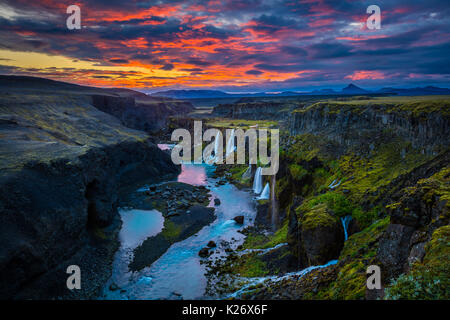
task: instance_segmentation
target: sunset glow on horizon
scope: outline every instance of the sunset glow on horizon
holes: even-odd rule
[[[450,27],[449,10],[445,1],[432,1],[425,4],[421,1],[378,1],[382,14],[382,29],[369,31],[365,24],[368,15],[365,10],[373,1],[343,1],[338,4],[330,0],[310,1],[235,0],[223,1],[210,0],[192,1],[78,1],[74,3],[54,0],[14,1],[7,0],[0,3],[0,74],[7,74],[36,76],[87,85],[107,87],[127,87],[150,91],[174,88],[216,88],[234,92],[292,90],[303,90],[309,88],[340,87],[350,82],[369,87],[437,85],[449,87],[450,71],[449,51]],[[81,9],[81,30],[68,30],[66,26],[66,7],[76,3]]]

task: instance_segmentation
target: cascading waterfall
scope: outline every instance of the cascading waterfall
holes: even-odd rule
[[[331,189],[334,189],[335,188],[341,184],[341,179],[340,181],[336,183],[336,179],[334,180],[333,181],[328,187]]]
[[[249,166],[245,172],[243,173],[242,178],[243,179],[247,179],[251,178],[252,168],[252,167],[250,164]]]
[[[276,186],[276,175],[273,175],[271,179],[271,197],[270,195],[271,201],[271,221],[272,227],[274,231],[276,230],[278,225],[279,225],[279,212],[278,203],[276,198],[276,194],[275,190]]]
[[[262,168],[260,167],[258,167],[255,173],[253,184],[253,190],[255,194],[260,194],[262,191]]]
[[[282,276],[271,276],[261,277],[249,278],[249,282],[243,286],[237,291],[228,296],[228,298],[240,298],[243,293],[250,291],[258,285],[263,284],[270,285],[270,283],[275,283],[291,277],[297,277],[297,280],[313,270],[323,268],[336,264],[339,261],[333,260],[325,264],[316,266],[311,266],[300,271],[288,273]]]
[[[349,224],[352,219],[353,218],[349,215],[340,218],[343,226],[345,237],[345,242],[348,238],[348,228]]]
[[[218,132],[217,133],[215,137],[214,146],[214,156],[211,155],[209,159],[205,162],[208,164],[213,164],[216,160],[218,158],[219,148],[219,142],[221,134],[222,133]]]
[[[258,200],[265,200],[269,199],[270,195],[270,187],[269,183],[266,183],[266,184],[261,194],[258,198]]]
[[[235,136],[235,129],[232,129],[231,132],[231,134],[226,146],[226,157],[228,157],[228,155],[235,151],[235,146],[234,142]]]
[[[264,249],[245,249],[236,253],[240,256],[241,256],[245,254],[254,253],[258,253],[258,255],[263,255],[267,253],[278,249],[285,246],[288,246],[288,243],[286,242],[278,244],[276,246]]]

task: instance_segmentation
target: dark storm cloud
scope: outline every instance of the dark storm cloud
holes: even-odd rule
[[[367,76],[367,82],[372,75],[383,76],[386,80],[418,81],[421,77],[427,81],[432,77],[436,81],[447,81],[449,70],[450,8],[448,1],[390,0],[377,0],[382,12],[382,30],[369,30],[363,26],[367,18],[366,9],[373,1],[343,1],[321,0],[314,1],[266,0],[189,0],[185,1],[137,0],[128,1],[114,0],[77,1],[82,9],[82,31],[69,31],[65,25],[67,3],[55,0],[4,0],[0,6],[0,49],[65,56],[75,60],[94,62],[98,66],[137,65],[168,72],[175,71],[188,72],[192,78],[182,79],[191,87],[199,78],[204,86],[215,81],[230,81],[225,85],[230,87],[240,73],[243,79],[254,77],[258,87],[297,86],[318,82],[329,83],[348,80],[349,75]],[[184,86],[175,77],[172,85],[170,76],[149,78],[169,81],[165,85]],[[26,73],[32,70],[2,66],[3,72]],[[104,80],[109,74],[90,74],[86,71],[84,76]],[[58,70],[44,70],[49,74],[58,74]],[[115,77],[126,77],[124,73]],[[271,78],[264,78],[269,72]],[[229,80],[224,80],[229,73]]]

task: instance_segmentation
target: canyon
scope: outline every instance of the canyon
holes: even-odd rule
[[[421,299],[448,299],[449,219],[449,98],[445,96],[396,97],[392,96],[325,96],[248,97],[199,113],[189,101],[146,95],[129,89],[107,89],[79,86],[37,78],[1,76],[0,81],[0,208],[1,212],[0,297],[8,299]],[[204,121],[202,132],[214,127],[221,131],[253,128],[280,129],[279,171],[271,176],[261,175],[264,164],[172,164],[170,135],[177,127],[193,132],[195,119]],[[82,290],[68,290],[65,286],[67,265],[79,265],[82,271]],[[379,265],[382,272],[382,290],[369,290],[365,286],[368,265]]]

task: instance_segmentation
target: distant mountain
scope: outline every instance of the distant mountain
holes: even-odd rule
[[[135,98],[139,97],[145,99],[149,97],[141,92],[125,88],[103,88],[86,86],[43,78],[38,77],[7,75],[0,75],[0,90],[2,91],[6,90],[11,91],[40,91],[38,92],[46,91],[54,93],[59,92],[75,92],[87,94],[103,94],[116,95],[124,97],[130,96]]]
[[[363,89],[353,84],[349,84],[349,85],[341,90],[341,93],[344,94],[365,94],[370,93],[370,91]]]
[[[335,90],[331,89],[320,89],[318,90],[314,90],[310,93],[312,94],[317,95],[327,95],[338,94]]]
[[[391,94],[402,95],[406,96],[421,95],[446,95],[450,94],[450,89],[431,86],[426,86],[428,87],[420,87],[405,89],[401,89],[389,87],[386,87],[379,90],[375,91],[376,93]]]

